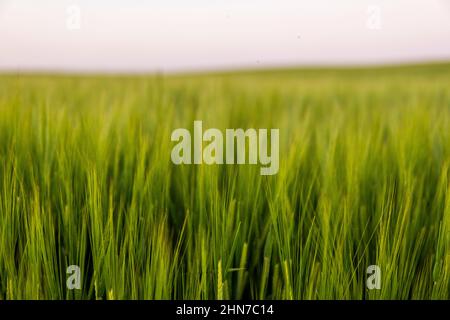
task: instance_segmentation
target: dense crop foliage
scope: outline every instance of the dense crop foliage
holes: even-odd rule
[[[450,65],[435,65],[377,69],[330,70],[298,70],[173,76],[82,76],[0,75],[0,299],[177,299],[181,298],[348,299],[450,299]],[[275,176],[261,176],[256,165],[174,165],[170,159],[172,147],[171,132],[180,127],[191,129],[194,120],[202,120],[204,126],[219,128],[280,128],[280,170]],[[78,264],[82,271],[82,290],[66,289],[66,267]],[[366,289],[368,265],[379,265],[381,270],[381,290]]]

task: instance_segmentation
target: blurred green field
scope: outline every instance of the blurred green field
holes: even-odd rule
[[[0,75],[0,299],[369,299],[450,299],[450,64],[371,69],[301,69],[175,75],[129,76]],[[179,127],[192,128],[193,120],[201,120],[207,128],[280,128],[280,169],[276,176],[260,176],[259,165],[173,165],[169,157],[175,143],[170,141],[171,132]],[[79,264],[82,272],[82,290],[66,290],[66,267]],[[381,270],[381,290],[366,289],[368,265],[378,265]]]

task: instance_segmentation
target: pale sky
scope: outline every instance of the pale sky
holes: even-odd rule
[[[241,67],[259,68],[272,66],[354,64],[376,64],[441,60],[450,60],[450,0],[215,0],[121,0],[0,0],[0,71],[53,71],[140,72],[218,69]]]

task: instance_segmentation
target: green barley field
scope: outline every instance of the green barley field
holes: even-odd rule
[[[171,75],[99,76],[89,75],[0,75],[0,300],[7,299],[450,299],[450,64],[342,69],[300,69]],[[204,128],[280,128],[279,173],[271,176],[260,176],[260,165],[174,165],[171,160],[171,132],[178,127],[192,130],[193,120],[202,120]],[[69,290],[66,285],[68,265],[78,265],[81,271],[81,289]],[[369,290],[366,285],[369,265],[378,265],[381,271],[380,289]]]

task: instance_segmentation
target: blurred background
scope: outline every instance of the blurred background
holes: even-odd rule
[[[0,0],[0,71],[16,72],[27,71],[64,72],[174,72],[180,71],[315,65],[359,65],[443,61],[450,60],[450,0],[322,0],[306,1],[284,0],[280,1],[256,0],[193,0],[189,1],[173,0],[130,0],[126,1],[112,0]]]

